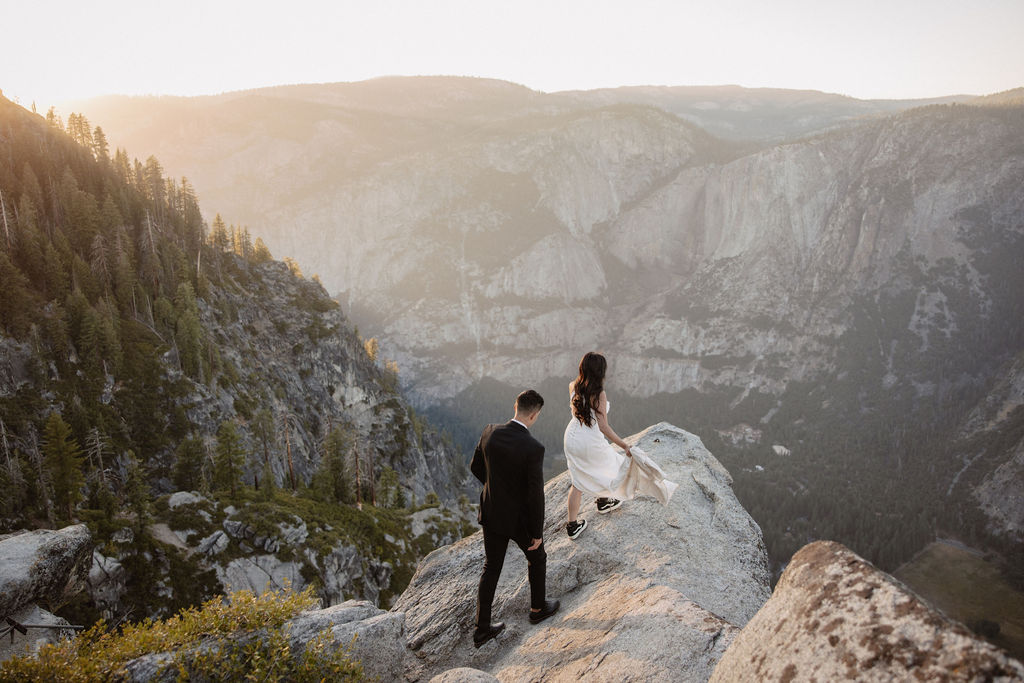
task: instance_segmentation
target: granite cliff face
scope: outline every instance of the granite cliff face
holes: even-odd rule
[[[1020,495],[1024,477],[1024,354],[1019,354],[1004,369],[994,390],[968,415],[955,448],[963,464],[960,476],[951,484],[951,488],[960,487],[970,490],[986,517],[991,530],[1017,542],[1024,540],[1024,496]],[[992,463],[986,468],[973,468],[977,461]],[[978,472],[989,472],[981,477]],[[992,464],[999,464],[992,470]]]
[[[424,425],[411,410],[391,377],[370,359],[352,325],[317,282],[294,277],[282,262],[260,265],[258,275],[245,289],[220,288],[212,292],[210,301],[200,301],[200,319],[220,351],[238,371],[235,385],[212,387],[194,382],[186,404],[190,421],[207,427],[205,434],[215,434],[220,420],[235,413],[243,417],[243,433],[253,454],[265,452],[246,407],[257,404],[274,417],[271,468],[279,484],[289,484],[289,463],[284,455],[290,448],[291,466],[298,480],[308,483],[320,463],[324,433],[333,425],[342,425],[353,439],[354,449],[347,464],[353,480],[356,469],[354,459],[357,452],[365,469],[373,465],[376,477],[385,466],[395,469],[407,497],[422,502],[431,491],[450,504],[461,494],[466,472],[457,453],[431,428]],[[263,464],[258,456],[247,464],[246,481],[259,474]]]
[[[748,108],[759,143],[724,142],[676,115],[695,104],[690,93],[629,91],[546,95],[499,82],[456,79],[386,79],[360,84],[294,87],[175,102],[169,109],[150,101],[97,103],[94,115],[113,139],[162,140],[169,169],[179,162],[213,206],[225,204],[264,235],[275,253],[290,255],[321,278],[365,332],[381,338],[383,356],[398,360],[403,385],[416,405],[453,429],[464,448],[523,385],[563,388],[583,350],[600,348],[612,359],[612,383],[627,431],[651,422],[651,414],[711,433],[753,423],[816,476],[823,491],[835,456],[879,473],[879,480],[943,491],[972,507],[969,491],[950,486],[966,461],[948,448],[968,410],[993,391],[1023,340],[1020,261],[1024,258],[1024,109],[1011,103],[939,105],[892,113],[887,107],[863,108],[872,118],[853,121],[859,105],[847,102],[798,129],[764,128],[778,113],[833,106],[824,99],[717,93],[702,108],[701,125],[738,125],[729,113]],[[1014,456],[1006,449],[993,458],[972,460],[960,480],[978,482]],[[557,451],[561,427],[540,427],[550,452]],[[798,474],[782,473],[788,491],[806,490]],[[221,122],[245,116],[251,127],[228,132]],[[925,459],[912,447],[934,439]]]

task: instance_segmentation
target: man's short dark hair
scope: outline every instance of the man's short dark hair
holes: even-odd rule
[[[545,401],[538,392],[532,389],[528,389],[517,396],[516,403],[516,407],[518,411],[529,414],[541,409]]]

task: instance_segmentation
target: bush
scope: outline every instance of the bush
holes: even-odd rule
[[[285,622],[317,603],[312,589],[299,593],[288,591],[257,596],[247,591],[234,594],[230,603],[218,598],[205,603],[201,608],[190,608],[165,621],[146,621],[125,626],[118,632],[108,630],[102,621],[75,638],[42,647],[37,657],[27,656],[10,659],[0,667],[0,682],[101,681],[126,678],[125,665],[134,659],[149,654],[174,652],[174,659],[167,666],[174,667],[182,680],[215,680],[220,681],[265,680],[311,681],[332,680],[354,681],[363,679],[361,665],[351,660],[345,650],[333,643],[328,631],[308,643],[302,652],[294,650],[289,644]],[[261,629],[260,636],[250,639],[230,637]]]

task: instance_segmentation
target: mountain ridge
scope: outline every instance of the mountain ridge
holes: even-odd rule
[[[634,106],[613,109],[532,95],[523,109],[504,111],[480,135],[464,136],[465,128],[410,117],[407,129],[352,126],[333,138],[324,134],[292,156],[244,122],[246,153],[213,160],[204,170],[224,200],[249,205],[244,221],[273,223],[267,238],[278,252],[290,253],[314,272],[402,369],[402,380],[414,403],[451,427],[463,448],[471,448],[479,422],[494,421],[521,385],[541,387],[558,401],[581,353],[594,347],[608,352],[617,426],[636,431],[655,415],[699,432],[737,475],[737,492],[765,528],[773,559],[780,563],[806,541],[833,534],[884,568],[894,568],[941,527],[989,543],[968,491],[954,488],[950,505],[936,503],[963,464],[946,437],[995,384],[1021,346],[1019,272],[1012,264],[1021,256],[1021,107],[935,104],[840,125],[816,124],[779,144],[766,137],[745,146],[721,140],[670,114]],[[752,425],[768,443],[724,444],[715,441],[741,424]],[[550,453],[558,449],[562,419],[549,419],[537,428]],[[856,471],[865,471],[844,505],[820,492],[845,485]],[[244,133],[220,130],[211,140],[227,151]],[[433,129],[443,144],[430,148],[410,144]],[[229,199],[242,184],[260,199]],[[794,454],[788,461],[772,455],[772,444]],[[195,142],[180,136],[172,143],[185,152]],[[986,470],[1007,452],[974,465]],[[237,174],[243,158],[252,184]],[[902,517],[910,520],[899,528],[885,521]]]

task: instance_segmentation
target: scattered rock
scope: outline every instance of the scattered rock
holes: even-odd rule
[[[222,525],[224,530],[232,537],[238,539],[245,537],[245,532],[246,526],[243,522],[227,519],[225,519]]]
[[[465,667],[453,669],[437,675],[430,679],[430,683],[497,683],[498,679],[488,673],[476,669]]]
[[[244,557],[233,560],[225,567],[215,566],[218,578],[227,593],[248,590],[258,595],[270,590],[281,590],[287,588],[301,589],[306,583],[300,574],[301,564],[294,562],[283,562],[274,555],[260,555],[253,557]]]
[[[224,551],[227,547],[229,543],[229,539],[227,535],[224,531],[218,530],[205,538],[199,541],[197,548],[199,552],[209,557],[216,555]]]
[[[291,517],[295,520],[293,524],[279,523],[278,527],[280,531],[280,541],[286,544],[293,545],[302,545],[308,536],[308,532],[306,522],[299,517],[294,515]]]
[[[734,497],[730,476],[695,436],[664,422],[626,440],[643,448],[680,487],[667,508],[647,498],[630,501],[610,515],[595,515],[592,501],[585,500],[581,514],[591,525],[576,542],[564,535],[565,503],[570,484],[567,472],[551,480],[545,488],[548,597],[562,600],[561,612],[539,626],[528,625],[529,591],[523,554],[511,543],[494,602],[494,618],[508,625],[495,642],[477,650],[471,645],[477,587],[483,564],[482,533],[430,553],[393,609],[405,612],[409,647],[417,654],[406,675],[421,680],[459,666],[472,666],[502,678],[516,680],[595,678],[599,680],[706,680],[733,637],[770,596],[767,560],[760,530]]]
[[[129,527],[123,527],[112,533],[110,538],[112,542],[120,544],[131,544],[134,539],[134,531]]]
[[[209,501],[197,492],[179,491],[170,495],[167,503],[169,508],[172,510],[182,505],[197,504]]]
[[[779,456],[787,456],[791,455],[791,449],[779,444],[775,444],[771,447],[774,453]]]
[[[977,638],[963,626],[942,616],[894,579],[838,543],[823,541],[804,546],[792,559],[770,599],[740,633],[716,667],[710,681],[775,680],[943,680],[947,681],[1024,680],[1024,666],[992,645]]]

